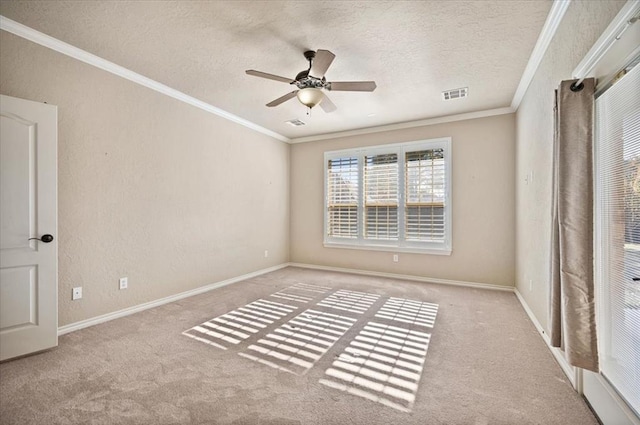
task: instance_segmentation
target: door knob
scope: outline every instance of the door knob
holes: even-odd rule
[[[44,243],[49,243],[53,241],[54,239],[54,237],[50,234],[45,234],[40,238],[31,238],[28,240],[35,240],[33,239],[40,241]]]

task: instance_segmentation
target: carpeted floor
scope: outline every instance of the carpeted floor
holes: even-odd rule
[[[598,424],[583,400],[576,394],[512,293],[301,269],[291,267],[193,297],[62,336],[56,350],[0,364],[0,423],[7,424],[361,424]]]

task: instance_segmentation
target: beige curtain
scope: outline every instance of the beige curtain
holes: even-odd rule
[[[595,318],[593,268],[593,113],[595,83],[593,79],[585,79],[580,90],[571,90],[574,81],[563,81],[556,92],[553,174],[551,273],[551,342],[553,346],[562,348],[570,364],[598,372],[598,357]]]

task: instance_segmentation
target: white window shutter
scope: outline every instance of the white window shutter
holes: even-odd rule
[[[398,240],[398,232],[398,157],[396,153],[366,156],[364,164],[365,220],[364,230],[366,239],[391,240]]]
[[[407,152],[405,156],[406,177],[405,192],[405,236],[407,240],[416,241],[445,241],[445,221],[446,175],[444,149],[435,149]]]
[[[346,157],[342,158],[332,159],[328,161],[327,179],[327,216],[328,220],[327,227],[327,234],[332,237],[343,238],[357,238],[358,234],[358,181],[359,177],[358,168],[358,161],[357,157]]]

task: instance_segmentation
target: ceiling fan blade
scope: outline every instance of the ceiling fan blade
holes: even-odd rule
[[[375,90],[377,86],[374,81],[360,81],[356,82],[332,82],[328,83],[327,89],[334,91],[360,91],[371,92]]]
[[[298,90],[295,90],[291,92],[274,100],[266,105],[268,107],[272,107],[277,106],[294,97],[295,97]]]
[[[273,80],[287,83],[291,83],[294,81],[290,78],[288,78],[279,76],[272,74],[267,73],[254,70],[246,70],[246,74],[254,76]]]
[[[319,105],[323,110],[325,113],[329,113],[334,112],[337,108],[336,106],[326,94],[325,92],[322,100]]]
[[[318,49],[313,60],[310,72],[311,75],[318,78],[322,78],[325,74],[335,57],[333,53],[327,50]]]

